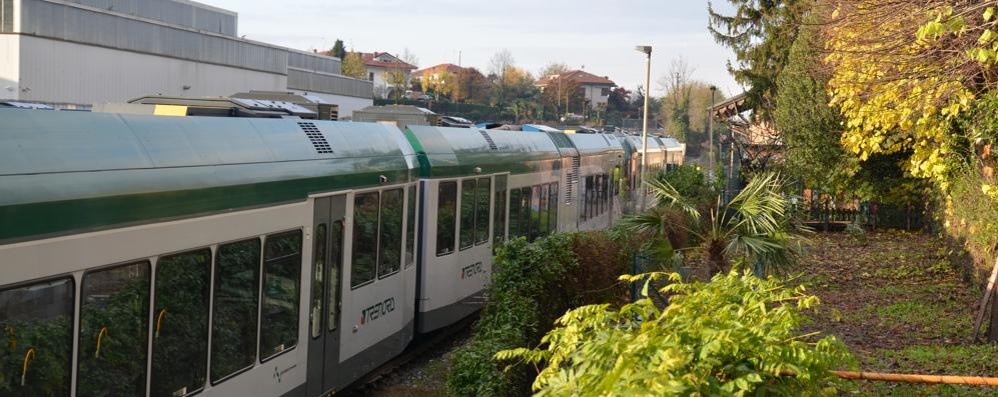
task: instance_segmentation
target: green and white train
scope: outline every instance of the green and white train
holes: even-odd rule
[[[390,125],[306,120],[151,116],[3,109],[0,120],[0,396],[316,396],[340,389],[401,353],[418,335],[455,323],[480,308],[491,272],[494,247],[505,239],[520,236],[531,239],[554,232],[606,228],[620,218],[626,190],[636,187],[638,154],[632,138],[600,134],[537,133],[417,126],[402,131]],[[649,169],[664,168],[667,156],[661,140],[649,146]]]

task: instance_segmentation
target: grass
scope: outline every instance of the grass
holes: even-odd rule
[[[980,293],[976,287],[965,284],[946,257],[948,252],[942,242],[924,234],[897,232],[868,233],[866,244],[858,244],[846,234],[820,234],[815,236],[809,255],[803,262],[803,282],[823,303],[810,328],[835,335],[844,341],[857,358],[862,371],[904,373],[987,376],[998,376],[998,346],[970,343],[973,314]],[[997,389],[966,386],[932,386],[866,381],[856,381],[846,394],[880,396],[955,396],[998,395]]]

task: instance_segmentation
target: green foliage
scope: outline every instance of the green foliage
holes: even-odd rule
[[[695,202],[711,202],[717,197],[711,193],[711,187],[708,182],[706,177],[698,165],[687,164],[678,166],[660,174],[658,179],[667,183],[675,188],[680,196],[691,199]]]
[[[513,239],[498,249],[495,271],[489,290],[489,300],[482,312],[469,343],[454,353],[451,369],[448,378],[448,393],[457,396],[515,396],[527,394],[535,374],[526,367],[514,367],[505,370],[490,358],[498,351],[526,345],[536,345],[558,317],[568,308],[590,303],[619,300],[626,292],[625,286],[616,280],[618,274],[625,272],[629,262],[628,235],[619,229],[608,232],[557,234],[529,243],[523,238]]]
[[[803,250],[804,236],[809,230],[798,221],[792,211],[788,195],[788,181],[776,173],[760,173],[751,178],[745,188],[725,204],[717,197],[712,206],[699,207],[694,199],[683,195],[666,180],[653,180],[649,185],[662,207],[670,207],[682,212],[688,220],[678,225],[694,237],[692,246],[674,247],[680,250],[694,249],[702,252],[711,274],[725,272],[732,263],[750,266],[757,263],[765,273],[782,272],[794,267]],[[623,225],[639,233],[661,236],[668,227],[665,223],[670,219],[654,215],[658,210],[624,219]]]
[[[789,52],[788,63],[777,80],[779,88],[774,113],[775,126],[782,135],[785,146],[786,167],[791,174],[802,178],[805,186],[828,191],[839,189],[848,175],[851,167],[843,166],[848,160],[841,143],[841,118],[836,110],[828,106],[829,100],[825,90],[828,77],[821,68],[821,44],[818,40],[818,30],[817,19],[812,16],[803,25]]]
[[[335,42],[333,47],[327,53],[327,55],[339,58],[342,60],[346,57],[346,51],[344,43],[341,39],[337,39]]]
[[[683,283],[677,274],[656,273],[621,277],[632,282],[667,277],[674,282],[661,289],[661,293],[670,295],[671,304],[662,311],[648,297],[648,281],[642,294],[645,298],[614,311],[607,304],[586,306],[571,310],[558,320],[558,326],[542,339],[543,347],[536,349],[517,348],[496,353],[496,359],[503,361],[517,360],[543,366],[533,386],[538,396],[575,395],[697,395],[720,396],[765,395],[835,395],[837,378],[829,371],[853,362],[844,345],[833,336],[817,339],[816,334],[800,334],[800,327],[807,320],[802,312],[818,305],[818,298],[806,294],[802,286],[790,290],[775,278],[759,279],[751,274],[717,274],[709,283]]]
[[[732,49],[737,59],[737,65],[728,64],[728,69],[740,84],[751,87],[747,92],[748,106],[757,110],[755,117],[770,118],[769,110],[777,94],[777,78],[784,68],[787,62],[789,50],[796,37],[801,17],[805,8],[810,2],[795,0],[756,1],[750,0],[727,0],[735,10],[730,16],[716,12],[712,1],[708,2],[709,30],[718,43]]]

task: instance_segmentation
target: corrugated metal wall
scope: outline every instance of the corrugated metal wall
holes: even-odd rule
[[[345,76],[321,74],[293,69],[288,69],[287,84],[289,89],[308,91],[315,91],[334,94],[364,98],[372,98],[373,94],[372,81],[353,79]]]
[[[280,48],[265,46],[220,36],[202,34],[196,32],[74,7],[40,0],[22,0],[20,32],[45,37],[147,53],[196,61],[244,68],[272,73],[286,74],[288,62],[288,51]]]
[[[324,56],[317,54],[311,54],[304,52],[290,51],[288,61],[288,66],[294,68],[311,71],[334,74],[341,74],[341,61],[336,58]]]
[[[7,33],[13,32],[14,21],[15,17],[14,8],[13,4],[15,0],[0,0],[0,32]]]
[[[237,18],[234,13],[227,13],[190,3],[165,0],[62,0],[69,2],[93,7],[101,9],[160,21],[206,31],[232,36],[236,36]]]

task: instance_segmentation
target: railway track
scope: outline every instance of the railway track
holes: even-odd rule
[[[382,366],[359,379],[350,386],[334,394],[338,396],[345,396],[350,397],[368,395],[375,391],[382,381],[386,380],[408,364],[423,357],[436,348],[442,347],[448,342],[470,331],[472,324],[479,319],[479,312],[476,313],[452,325],[416,339],[410,345],[402,354]]]

